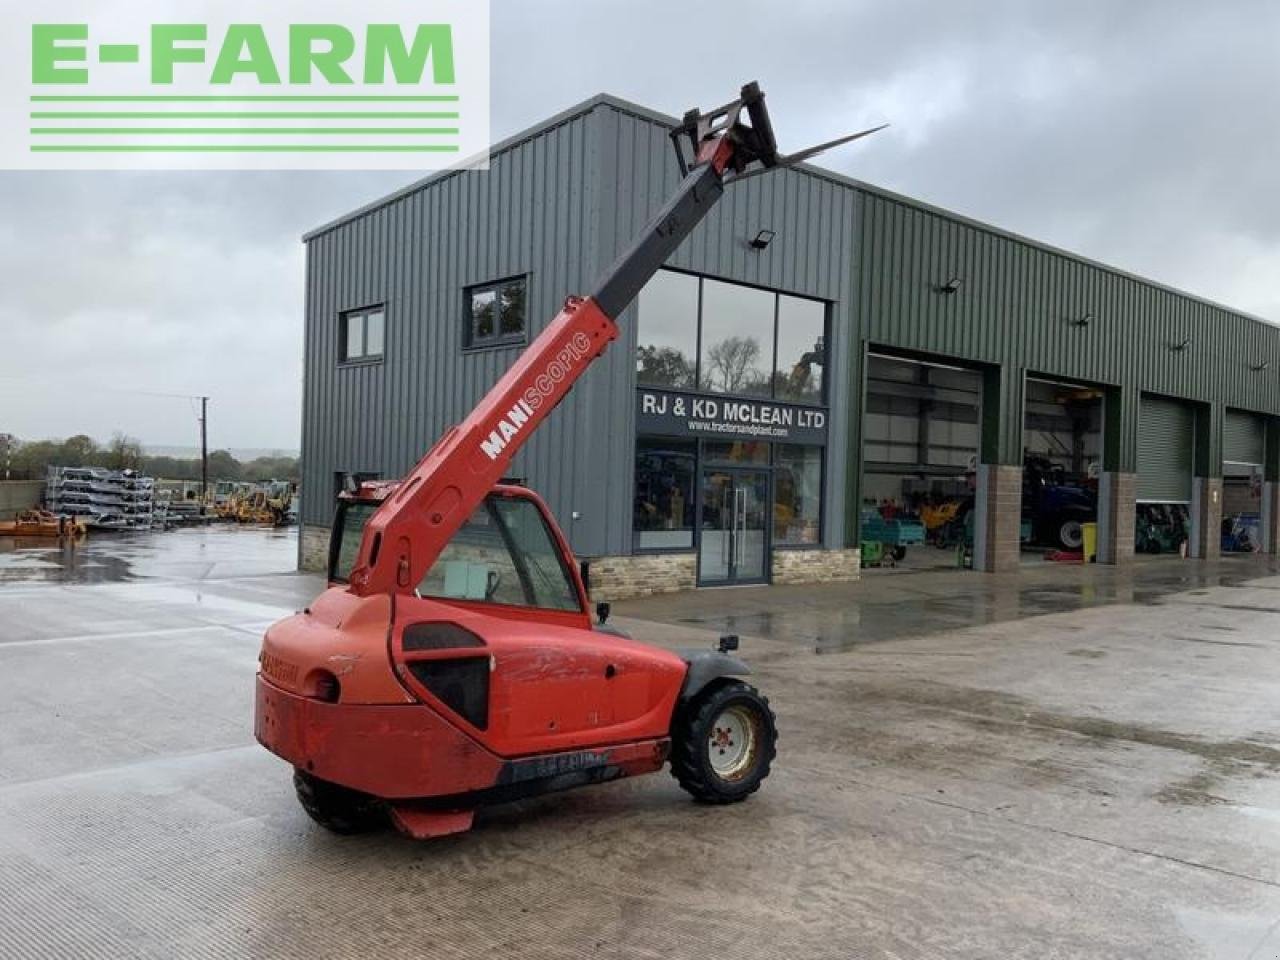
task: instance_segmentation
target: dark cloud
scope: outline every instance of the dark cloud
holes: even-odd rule
[[[759,78],[767,91],[785,149],[889,119],[891,130],[823,161],[841,171],[1274,319],[1280,319],[1280,297],[1271,278],[1280,262],[1280,198],[1273,171],[1280,147],[1279,7],[1268,3],[1109,2],[749,3],[509,2],[493,4],[493,135],[499,138],[603,89],[671,113],[728,99],[744,79]],[[185,442],[193,432],[187,403],[108,392],[106,387],[213,395],[215,441],[242,446],[295,446],[299,413],[303,231],[410,180],[402,174],[5,174],[0,174],[0,257],[6,279],[0,294],[0,427],[26,436],[125,429],[155,443]]]

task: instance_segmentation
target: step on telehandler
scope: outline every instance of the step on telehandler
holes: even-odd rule
[[[794,163],[873,131],[867,130],[787,157],[778,153],[762,93],[754,82],[743,87],[739,98],[707,114],[691,110],[671,135],[683,176],[678,189],[586,298],[572,297],[463,422],[449,429],[403,480],[354,484],[339,497],[330,547],[329,586],[305,611],[274,624],[265,634],[256,684],[255,737],[293,767],[297,797],[312,819],[339,833],[357,832],[390,821],[410,836],[428,838],[468,830],[477,806],[659,770],[668,761],[681,786],[699,800],[715,804],[741,801],[759,788],[775,756],[776,724],[766,698],[739,678],[749,673],[728,636],[714,649],[677,653],[632,641],[606,624],[608,606],[601,604],[593,625],[583,575],[543,501],[530,489],[501,482],[516,452],[619,332],[614,321],[734,181]]]

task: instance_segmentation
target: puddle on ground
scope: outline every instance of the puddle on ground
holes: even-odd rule
[[[60,543],[49,539],[0,537],[0,584],[37,583],[72,583],[85,584],[122,583],[145,579],[200,579],[215,575],[220,568],[233,569],[242,576],[294,571],[297,560],[297,528],[272,529],[223,524],[181,528],[164,531],[115,531],[91,530],[85,538]]]
[[[1280,558],[1250,556],[1208,562],[1175,560],[1141,561],[1127,570],[1098,566],[1061,571],[1062,581],[1044,583],[1038,570],[998,576],[914,573],[909,577],[884,577],[870,571],[858,582],[811,603],[783,594],[769,594],[769,588],[747,588],[722,609],[691,615],[687,607],[663,608],[642,602],[628,615],[787,642],[816,654],[834,653],[871,643],[1113,604],[1158,605],[1176,594],[1198,593],[1197,606],[1228,609],[1240,614],[1280,614],[1280,610],[1246,604],[1205,603],[1202,597],[1214,588],[1258,588],[1260,578],[1280,575]],[[1211,628],[1225,632],[1235,629],[1225,624]]]

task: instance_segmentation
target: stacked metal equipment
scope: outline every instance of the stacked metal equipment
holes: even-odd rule
[[[151,529],[155,515],[154,480],[131,470],[113,470],[95,467],[48,467],[45,498],[47,509],[57,514],[80,517],[92,526],[111,529]]]

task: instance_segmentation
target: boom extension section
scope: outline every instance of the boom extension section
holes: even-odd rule
[[[366,523],[349,589],[360,595],[411,591],[417,586],[451,538],[508,470],[513,456],[618,333],[615,320],[736,179],[813,156],[815,150],[789,157],[778,154],[762,91],[755,82],[744,86],[738,99],[706,114],[691,110],[671,134],[684,178],[675,192],[585,299],[573,297],[459,426],[450,427]],[[833,146],[873,131],[866,131],[822,146]]]

